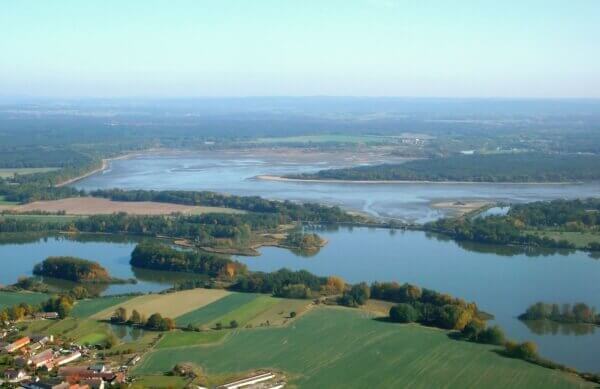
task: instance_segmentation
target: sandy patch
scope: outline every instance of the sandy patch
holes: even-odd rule
[[[200,308],[218,300],[231,293],[222,289],[193,289],[173,293],[161,294],[153,294],[136,297],[116,306],[100,312],[92,316],[93,319],[109,319],[118,307],[123,307],[130,313],[134,309],[147,317],[157,312],[166,317],[175,318],[189,312]]]
[[[488,206],[493,203],[489,201],[480,200],[466,201],[457,200],[455,201],[442,201],[430,203],[432,208],[448,210],[455,215],[462,216],[470,212],[475,211],[484,207]]]
[[[176,204],[153,202],[128,202],[112,201],[108,199],[89,197],[84,197],[80,198],[71,198],[48,201],[39,201],[13,207],[9,208],[16,212],[42,211],[56,213],[54,212],[64,211],[70,215],[85,215],[108,214],[123,212],[130,214],[141,215],[167,215],[176,212],[184,214],[219,213],[244,213],[244,211],[227,208],[217,207],[189,206]]]

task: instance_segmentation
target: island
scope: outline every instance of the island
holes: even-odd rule
[[[537,320],[547,320],[559,323],[581,323],[585,324],[600,325],[600,315],[596,313],[596,310],[584,303],[566,304],[560,305],[555,303],[551,304],[542,302],[538,302],[527,308],[526,312],[520,315],[519,319],[524,321]]]
[[[47,257],[42,263],[40,263],[34,266],[33,273],[34,275],[61,279],[78,283],[125,283],[127,281],[111,277],[106,269],[96,262],[87,260],[81,258],[66,256]]]

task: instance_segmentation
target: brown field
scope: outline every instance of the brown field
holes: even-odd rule
[[[482,200],[476,200],[462,201],[458,200],[456,201],[445,201],[435,202],[431,203],[431,207],[450,211],[454,216],[462,216],[468,213],[482,208],[491,204],[491,202]]]
[[[369,299],[366,304],[365,304],[360,308],[378,316],[388,316],[390,308],[398,304],[395,303],[381,300]]]
[[[166,203],[152,202],[130,202],[112,201],[108,199],[89,197],[83,197],[79,198],[71,198],[49,201],[39,201],[13,207],[10,209],[17,212],[41,211],[54,212],[64,211],[70,215],[86,215],[109,214],[121,212],[125,212],[129,214],[144,215],[160,215],[169,214],[177,212],[185,214],[220,213],[244,213],[244,211],[229,208],[215,207],[193,206]]]
[[[129,313],[134,309],[147,317],[157,312],[166,317],[175,318],[193,310],[203,307],[228,295],[230,292],[220,289],[192,289],[173,293],[161,294],[153,294],[136,297],[116,306],[111,307],[92,316],[93,319],[109,319],[117,307],[124,307]]]

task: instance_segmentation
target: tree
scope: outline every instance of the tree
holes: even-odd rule
[[[222,328],[222,323],[218,322],[215,325],[215,329],[217,330],[221,330]]]
[[[132,324],[136,324],[138,325],[143,324],[142,321],[142,317],[140,313],[136,310],[134,309],[132,312],[132,313],[129,320]]]
[[[236,320],[232,320],[230,323],[230,327],[233,328],[237,328],[238,326],[238,322]]]
[[[290,313],[290,318],[295,318],[297,314],[295,313],[297,312],[293,311],[291,312]]]
[[[335,276],[332,276],[328,277],[327,282],[325,287],[327,292],[331,294],[338,294],[342,293],[345,289],[346,282],[340,277]]]
[[[123,323],[127,321],[127,311],[124,307],[120,307],[116,309],[113,316],[114,321],[121,323]]]
[[[148,319],[146,323],[146,327],[150,329],[160,330],[163,320],[162,316],[158,313],[153,313]]]
[[[419,320],[419,314],[414,308],[411,304],[401,303],[396,306],[392,307],[389,312],[390,320],[394,322],[405,323],[409,323],[414,322]]]
[[[484,329],[479,335],[477,341],[483,343],[497,345],[501,345],[505,343],[505,334],[499,326],[494,326]]]
[[[57,308],[57,313],[59,314],[60,318],[66,318],[70,313],[73,307],[72,303],[71,303],[66,299],[62,299],[62,297]]]
[[[473,341],[479,341],[480,334],[486,329],[486,325],[484,321],[477,318],[473,318],[462,330],[462,335],[467,339]]]

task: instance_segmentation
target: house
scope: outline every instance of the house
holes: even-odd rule
[[[57,366],[61,366],[68,363],[72,362],[80,358],[81,358],[82,354],[78,351],[72,353],[56,359],[55,363]]]
[[[5,338],[8,334],[8,332],[4,330],[0,330],[0,339],[1,339]]]
[[[141,357],[140,356],[136,354],[129,360],[128,364],[132,366],[136,365],[141,359]]]
[[[30,337],[32,342],[37,343],[39,343],[43,345],[54,341],[54,336],[52,335],[47,335],[39,334],[37,335],[31,335]]]
[[[29,344],[31,341],[29,337],[24,337],[19,339],[5,347],[6,351],[10,353],[11,353]]]
[[[46,365],[54,359],[54,354],[53,350],[49,349],[47,349],[42,352],[31,357],[29,359],[27,362],[30,365],[34,366],[36,369]]]
[[[7,382],[14,383],[16,383],[29,378],[29,377],[25,371],[21,369],[15,370],[17,369],[8,369],[4,372],[4,376]]]
[[[59,319],[60,317],[58,313],[56,312],[39,312],[34,314],[34,318],[39,320],[50,319]]]

